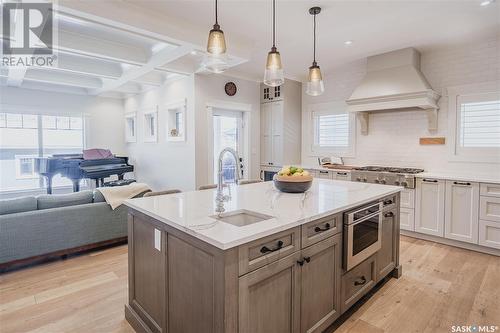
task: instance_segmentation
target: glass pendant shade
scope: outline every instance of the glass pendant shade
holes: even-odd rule
[[[269,53],[268,53],[263,81],[265,85],[274,87],[282,85],[284,82],[284,74],[280,54],[274,46]]]
[[[221,73],[228,69],[229,67],[227,54],[225,53],[219,54],[215,54],[207,53],[204,57],[201,64],[201,68],[199,69],[206,71],[217,74]]]
[[[215,24],[212,30],[210,30],[207,45],[207,51],[209,54],[216,55],[220,55],[226,53],[226,44],[224,34],[219,25]]]
[[[306,93],[311,96],[316,96],[321,95],[324,91],[324,85],[321,74],[320,67],[314,64],[312,65],[314,66],[309,67],[309,71],[308,80],[306,87]]]

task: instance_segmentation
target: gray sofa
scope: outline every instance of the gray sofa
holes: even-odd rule
[[[51,257],[65,255],[118,242],[125,243],[127,234],[127,207],[123,205],[114,210],[107,204],[99,191],[83,191],[74,193],[61,195],[42,195],[35,197],[24,197],[12,199],[0,200],[0,271],[46,259]]]

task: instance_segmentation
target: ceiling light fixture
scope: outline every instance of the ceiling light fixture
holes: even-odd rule
[[[490,0],[485,0],[484,2],[483,0],[480,4],[480,6],[484,6],[483,7],[488,5],[492,3],[494,1]]]
[[[351,40],[347,40],[343,43],[347,46],[349,46],[353,44],[353,41]]]
[[[203,69],[207,70],[214,73],[220,73],[228,68],[225,37],[223,32],[220,28],[220,26],[218,23],[218,2],[219,1],[215,0],[215,23],[209,33],[207,45],[207,53],[203,61],[202,65]]]
[[[275,43],[276,27],[275,18],[276,20],[276,15],[275,0],[272,0],[273,4],[273,10],[272,8],[273,16],[272,22],[273,24],[273,31],[272,33],[273,45],[270,52],[268,53],[265,70],[264,77],[264,81],[263,81],[265,85],[274,87],[279,86],[284,83],[284,75],[283,70],[280,53],[278,52]]]
[[[314,16],[313,17],[313,60],[312,65],[309,69],[308,81],[307,83],[306,92],[308,95],[315,96],[321,95],[324,91],[324,84],[322,78],[321,71],[320,73],[320,68],[317,64],[316,59],[316,15],[321,12],[321,7],[313,7],[309,9],[309,13]]]

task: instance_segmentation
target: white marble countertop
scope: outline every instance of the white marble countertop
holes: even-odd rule
[[[126,200],[126,205],[147,215],[219,248],[225,250],[308,222],[313,220],[350,209],[381,197],[399,192],[402,187],[322,179],[314,179],[311,189],[304,194],[293,194],[281,193],[274,188],[273,182],[267,182],[231,187],[231,199],[225,203],[225,211],[229,212],[243,209],[271,216],[271,219],[240,227],[216,220],[210,216],[215,214],[215,202],[216,190],[196,191]]]
[[[500,172],[496,177],[491,175],[486,175],[488,176],[473,174],[468,174],[452,172],[424,172],[422,173],[416,174],[416,178],[431,178],[447,180],[466,181],[474,182],[491,183],[500,183]]]

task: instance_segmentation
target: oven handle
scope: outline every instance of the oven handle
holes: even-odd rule
[[[379,222],[380,224],[381,216],[382,212],[380,211],[372,214],[354,222],[355,223],[348,224],[348,226],[353,226],[363,222],[375,216],[379,215]]]
[[[368,209],[373,207],[378,206],[380,210],[381,208],[381,202],[377,202],[377,203],[372,205],[366,206],[362,208],[357,210],[350,213],[349,212],[349,216],[352,216],[357,213]]]

